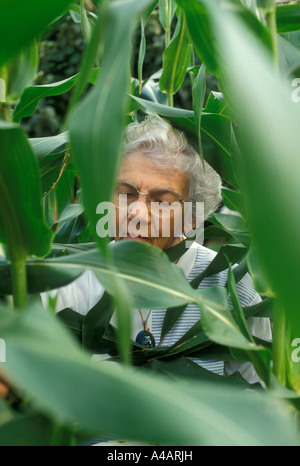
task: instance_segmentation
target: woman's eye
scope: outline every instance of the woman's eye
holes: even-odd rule
[[[118,194],[120,194],[130,196],[134,196],[134,193],[129,191],[125,189],[120,189],[118,190]]]
[[[163,197],[159,198],[158,198],[157,202],[162,203],[164,203],[166,205],[171,205],[172,201],[171,203],[170,200]]]

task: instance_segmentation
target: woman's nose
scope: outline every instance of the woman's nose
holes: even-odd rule
[[[143,202],[138,200],[128,206],[128,233],[132,236],[137,236],[148,237],[151,230],[150,226],[151,222],[147,202],[144,196]]]
[[[138,192],[138,197],[136,201],[137,202],[143,202],[147,204],[148,204],[148,193]]]
[[[137,200],[129,205],[128,208],[128,219],[133,218],[137,216],[142,219],[148,219],[149,213],[147,200],[145,195],[140,194]]]

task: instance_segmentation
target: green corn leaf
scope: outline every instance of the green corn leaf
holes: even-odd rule
[[[0,198],[1,236],[7,245],[11,258],[18,259],[24,259],[31,255],[39,257],[45,256],[51,250],[51,245],[52,234],[45,225],[41,205],[41,194],[38,167],[38,165],[33,152],[23,130],[17,125],[0,121],[0,143],[1,147],[0,168],[0,186],[1,194]]]
[[[177,0],[177,4],[183,9],[186,17],[190,34],[196,51],[202,62],[206,65],[207,71],[219,76],[220,71],[218,59],[218,49],[216,39],[216,31],[209,10],[205,1],[191,0]],[[260,45],[268,50],[272,50],[272,43],[270,34],[268,30],[252,11],[247,8],[240,3],[233,0],[226,0],[222,1],[221,12],[232,11],[242,21],[245,26],[256,33],[261,43]],[[215,7],[220,9],[220,4]]]
[[[25,2],[22,0],[11,0],[2,2],[1,7],[1,21],[0,44],[0,66],[9,59],[18,54],[21,48],[27,45],[40,35],[52,21],[65,12],[71,2],[70,0],[56,0],[44,2],[42,6],[38,0],[29,0]]]
[[[146,7],[153,3],[149,1],[142,3],[136,0],[130,0],[126,3],[112,2],[99,18],[98,24],[103,24],[99,43],[94,42],[98,32],[91,39],[85,64],[94,56],[93,50],[102,50],[101,63],[101,71],[94,87],[83,100],[78,103],[70,117],[70,138],[73,159],[77,168],[81,184],[83,206],[90,225],[90,230],[99,248],[106,254],[107,238],[101,238],[96,232],[98,220],[97,215],[97,207],[101,202],[110,201],[120,162],[122,135],[125,124],[125,114],[129,81],[128,76],[131,54],[131,41],[134,29],[138,21],[144,12]],[[117,304],[117,315],[120,331],[120,342],[124,360],[128,363],[128,358],[130,327],[130,297],[120,277],[112,272],[111,279],[111,291]],[[114,264],[108,259],[113,271],[115,268]]]
[[[47,97],[56,96],[63,94],[72,89],[77,82],[79,78],[78,73],[76,75],[58,82],[42,85],[36,85],[27,87],[22,94],[20,99],[15,107],[13,111],[13,121],[18,122],[23,118],[27,117],[33,114],[40,100]],[[94,68],[89,76],[89,83],[95,83],[100,69]]]
[[[39,85],[27,87],[24,91],[19,101],[15,107],[13,113],[13,121],[18,122],[23,118],[27,117],[33,114],[40,100],[40,99],[51,96],[56,96],[65,93],[73,87],[77,80],[77,75],[76,75],[62,81],[55,83],[43,85]]]
[[[217,65],[214,50],[214,41],[212,29],[209,23],[209,17],[205,9],[199,2],[193,0],[191,1],[177,1],[177,4],[183,9],[187,22],[190,36],[193,41],[195,49],[202,62],[206,67],[208,72],[215,74],[217,73]]]
[[[234,316],[237,323],[240,329],[245,336],[248,340],[254,343],[254,339],[251,334],[247,325],[245,316],[238,297],[235,281],[231,266],[229,264],[228,275],[228,286],[231,299]],[[266,384],[268,386],[270,382],[271,365],[271,361],[272,353],[268,348],[262,347],[260,352],[247,352],[251,361],[252,361],[256,370],[258,374]]]
[[[54,136],[35,138],[29,138],[29,142],[38,159],[41,159],[47,155],[55,153],[55,154],[65,148],[66,145],[69,140],[68,132],[64,132]]]
[[[231,245],[226,245],[221,247],[215,257],[205,269],[196,277],[190,282],[191,286],[195,289],[197,289],[204,278],[216,274],[228,268],[228,262],[226,257],[229,257],[231,262],[234,264],[241,259],[245,255],[247,250],[243,247]],[[185,309],[187,305],[183,305],[176,308],[168,309],[166,312],[163,323],[161,333],[161,341],[169,331],[174,325]]]
[[[23,47],[19,52],[17,56],[15,56],[0,68],[0,77],[5,80],[6,88],[6,100],[9,102],[13,102],[17,101],[25,88],[33,83],[38,69],[38,46],[35,40],[26,47]]]
[[[146,52],[146,43],[145,28],[148,20],[151,15],[151,14],[156,7],[158,3],[158,0],[154,0],[148,7],[146,11],[141,20],[141,37],[139,49],[138,62],[137,68],[138,68],[139,91],[140,95],[142,91],[143,81],[142,77],[143,75],[143,68],[144,60]]]
[[[100,342],[108,327],[109,323],[114,311],[114,303],[110,295],[106,292],[105,292],[100,300],[87,314],[84,318],[82,324],[82,342],[85,348],[89,348],[93,349]]]
[[[139,95],[142,91],[143,77],[143,66],[146,50],[146,46],[145,27],[145,23],[143,19],[141,21],[141,39],[139,48],[138,65],[137,64],[138,70],[139,90]]]
[[[186,75],[187,69],[190,63],[192,50],[185,19],[181,14],[178,19],[177,26],[172,39],[163,53],[163,70],[159,82],[160,91],[170,94],[175,94],[181,86]]]
[[[27,299],[27,287],[25,261],[30,256],[42,257],[47,255],[51,248],[52,233],[46,225],[42,209],[41,198],[41,189],[37,162],[24,132],[17,124],[0,121],[0,144],[1,148],[0,167],[0,242],[5,244],[7,256],[11,263],[10,267],[11,273],[11,294],[13,294],[13,301],[16,308],[26,307]]]
[[[97,214],[96,213],[97,205],[101,202],[110,200],[114,181],[118,168],[126,102],[126,93],[128,89],[128,69],[131,52],[130,39],[138,17],[146,6],[133,0],[123,4],[112,2],[106,18],[102,45],[103,51],[101,72],[95,86],[74,110],[70,122],[70,138],[72,149],[72,155],[78,170],[81,182],[83,204],[87,215],[91,224],[91,228],[95,235],[95,240],[101,249],[106,243],[96,233]],[[134,7],[136,14],[132,15]]]
[[[214,91],[211,91],[207,99],[206,104],[204,108],[204,112],[209,113],[223,114],[227,114],[226,112],[230,110],[228,106],[228,103],[226,102],[222,93]]]
[[[88,268],[93,271],[100,282],[109,294],[113,296],[117,295],[113,278],[121,281],[125,284],[123,294],[130,290],[130,308],[150,308],[154,309],[173,308],[192,302],[199,306],[201,312],[206,311],[206,315],[210,314],[215,321],[219,323],[220,336],[209,331],[213,338],[220,338],[224,344],[224,335],[226,335],[226,345],[240,346],[250,350],[256,348],[245,339],[232,319],[226,300],[226,288],[217,288],[216,292],[208,289],[196,290],[190,285],[181,269],[170,262],[167,256],[161,251],[149,245],[124,240],[113,244],[110,251],[115,268],[113,269],[96,249],[76,254],[67,255],[39,261],[28,261],[27,266],[28,285],[31,292],[35,292],[63,286],[81,275]],[[7,274],[7,265],[0,268],[1,276],[1,291],[9,292],[10,278]],[[146,270],[143,264],[148,263]]]
[[[237,191],[224,187],[222,187],[222,195],[223,201],[225,206],[231,210],[237,212],[242,215],[243,219],[247,218],[246,217],[245,211],[244,200],[241,192]]]
[[[292,88],[281,76],[274,73],[273,57],[262,48],[255,48],[259,40],[231,15],[226,15],[226,20],[219,22],[216,14],[211,10],[219,32],[220,60],[223,71],[222,87],[227,100],[232,106],[239,118],[239,142],[242,156],[235,161],[240,164],[239,176],[245,199],[247,219],[253,242],[253,246],[263,281],[263,288],[268,289],[270,294],[276,297],[277,309],[274,319],[274,328],[277,327],[280,335],[288,339],[285,347],[300,334],[300,324],[298,306],[300,298],[298,257],[300,256],[298,234],[300,228],[299,219],[299,190],[298,175],[300,170],[299,161],[299,109],[292,97]],[[295,386],[299,391],[299,364],[294,377]],[[276,355],[280,354],[281,337],[275,339]],[[266,137],[265,122],[268,122],[271,137]],[[285,358],[287,366],[291,362],[290,349]],[[280,369],[280,377],[285,377]],[[291,223],[291,212],[293,219]]]
[[[249,248],[251,243],[251,238],[248,227],[246,221],[242,217],[237,215],[231,214],[214,213],[210,216],[210,220],[213,224],[218,226],[225,230],[223,231],[230,235],[237,241],[241,243],[246,247]]]
[[[193,90],[193,107],[195,118],[196,134],[197,132],[198,138],[199,154],[203,161],[204,159],[202,145],[201,124],[202,110],[204,105],[205,91],[206,87],[205,72],[205,67],[203,64],[200,68],[194,83]]]
[[[5,338],[8,358],[4,369],[12,381],[22,388],[41,413],[46,413],[55,422],[72,427],[73,431],[84,430],[92,438],[100,434],[110,435],[116,438],[152,443],[186,445],[298,445],[299,441],[290,414],[281,400],[264,394],[258,396],[231,386],[217,386],[206,382],[194,384],[176,384],[159,377],[153,378],[152,374],[138,373],[115,364],[100,364],[89,359],[85,352],[81,352],[74,340],[53,315],[36,306],[32,306],[19,316],[1,307],[0,314],[1,335]],[[47,371],[41,370],[47,366]]]
[[[284,33],[289,32],[296,31],[300,30],[300,4],[292,4],[290,5],[278,5],[276,8],[276,19],[277,29],[278,33]]]
[[[173,0],[159,0],[159,18],[160,22],[166,32],[170,28],[173,19],[176,12],[176,7],[177,9],[176,2]]]

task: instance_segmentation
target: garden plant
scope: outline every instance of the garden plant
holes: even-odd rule
[[[78,445],[101,436],[160,445],[299,445],[300,369],[300,206],[300,130],[300,57],[299,53],[300,5],[296,2],[268,0],[100,0],[93,2],[63,0],[2,0],[0,38],[0,333],[1,377],[11,388],[8,396],[0,399],[0,445]],[[186,251],[187,241],[164,252],[136,241],[110,242],[110,238],[97,235],[98,204],[111,199],[120,162],[123,129],[128,123],[153,112],[168,120],[174,127],[184,131],[199,155],[218,172],[224,183],[222,195],[226,212],[217,211],[205,225],[204,238],[218,251],[211,265],[190,284],[173,262]],[[42,85],[34,84],[38,66],[38,48],[42,35],[68,14],[81,25],[85,43],[79,72],[61,81]],[[167,308],[162,339],[191,301],[201,310],[201,319],[172,347],[142,348],[130,339],[132,309],[138,308]],[[106,290],[100,301],[84,316],[67,308],[55,314],[55,297],[49,299],[48,307],[42,304],[39,293],[65,286],[88,269],[92,270]],[[41,99],[71,94],[60,132],[48,137],[30,138],[22,126],[23,120],[33,115]],[[252,362],[264,385],[250,385],[239,375],[220,377],[192,363],[191,357]],[[149,20],[155,16],[166,38],[161,67],[145,78],[143,68],[147,51],[146,31]],[[248,271],[263,301],[257,305],[242,309],[235,286]],[[251,316],[270,317],[274,338],[271,343],[252,337],[246,322]],[[227,269],[227,287],[197,288],[205,277]],[[176,97],[182,86],[189,86],[193,107],[177,106]],[[111,362],[99,363],[91,357],[98,353],[110,353]],[[207,92],[207,76],[215,76],[219,89]],[[109,321],[116,310],[118,327],[113,327]],[[133,57],[137,48],[138,52],[135,68]]]

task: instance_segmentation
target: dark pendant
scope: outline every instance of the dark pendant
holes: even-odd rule
[[[137,343],[145,347],[155,347],[155,340],[153,334],[148,331],[144,330],[140,332],[139,332],[136,337],[136,343]]]

